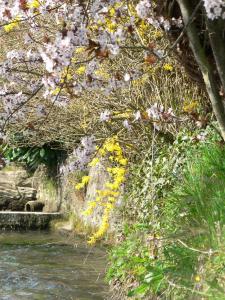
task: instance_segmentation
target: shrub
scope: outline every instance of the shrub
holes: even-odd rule
[[[133,185],[127,196],[131,198],[128,202],[132,205],[132,200],[139,196],[139,202],[136,202],[137,210],[144,205],[145,211],[132,219],[133,225],[127,225],[123,231],[123,241],[111,251],[111,266],[108,272],[108,279],[115,283],[120,283],[128,292],[129,297],[133,296],[139,299],[149,294],[158,299],[224,299],[225,290],[224,279],[225,274],[224,270],[225,210],[224,206],[225,192],[225,165],[224,161],[225,149],[218,143],[209,141],[202,144],[194,145],[185,152],[185,145],[173,145],[173,151],[180,146],[179,155],[172,165],[170,157],[172,149],[164,150],[164,164],[172,170],[178,157],[183,157],[183,160],[174,179],[169,181],[169,185],[164,185],[164,193],[160,193],[160,185],[156,186],[157,176],[146,186],[146,176],[139,178],[139,182],[135,181],[136,187]],[[160,168],[158,170],[158,176],[162,179],[169,178],[169,171],[164,178]],[[151,189],[155,186],[154,195]],[[151,197],[156,194],[155,200]],[[128,222],[132,220],[129,215]],[[159,155],[156,161],[161,159]],[[145,170],[149,168],[145,165]]]

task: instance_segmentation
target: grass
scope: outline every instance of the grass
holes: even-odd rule
[[[170,195],[168,203],[165,207],[164,217],[166,220],[164,224],[165,228],[165,232],[171,234],[175,232],[176,237],[171,245],[165,248],[164,254],[168,259],[175,258],[178,262],[175,269],[181,282],[183,278],[179,269],[183,269],[187,270],[192,267],[193,272],[187,272],[186,281],[184,285],[192,290],[193,294],[201,292],[207,294],[206,299],[224,299],[225,289],[224,280],[225,272],[223,264],[224,259],[225,239],[225,159],[225,151],[224,147],[213,144],[203,146],[194,154],[194,158],[188,162],[183,181]],[[186,261],[182,257],[184,250],[189,251],[189,257],[193,262]],[[168,216],[172,216],[167,212],[173,208],[173,217],[169,219]],[[191,284],[191,279],[196,282]]]
[[[141,219],[136,219],[136,224],[125,226],[123,232],[125,239],[111,251],[111,266],[108,272],[108,279],[113,283],[120,284],[128,293],[128,298],[137,299],[148,297],[156,297],[153,299],[209,299],[223,300],[225,293],[225,286],[224,282],[225,274],[224,262],[225,258],[225,158],[225,148],[214,143],[207,143],[198,147],[193,147],[186,156],[186,162],[182,177],[164,194],[162,198],[154,200],[159,208],[157,213],[153,211],[151,205],[144,219],[149,221],[141,223]],[[139,184],[136,189],[142,189],[145,183]],[[134,193],[134,185],[130,194]]]

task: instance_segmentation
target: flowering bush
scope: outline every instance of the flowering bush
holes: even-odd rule
[[[93,212],[97,206],[103,207],[102,223],[97,232],[94,233],[90,238],[88,242],[91,245],[95,244],[95,242],[104,236],[107,231],[109,227],[109,221],[111,213],[115,206],[117,200],[120,195],[122,186],[124,184],[125,180],[127,160],[128,159],[124,158],[122,149],[119,144],[118,140],[116,136],[112,137],[113,138],[108,138],[102,146],[103,147],[98,148],[96,153],[97,157],[93,158],[89,165],[90,166],[94,166],[99,163],[100,159],[104,159],[104,164],[111,166],[107,167],[107,171],[111,180],[105,183],[105,186],[103,190],[97,190],[97,197],[93,200],[88,202],[88,208],[82,213],[86,216],[90,216]],[[89,182],[90,178],[89,176],[83,176],[81,182],[74,187],[78,190],[82,188]]]

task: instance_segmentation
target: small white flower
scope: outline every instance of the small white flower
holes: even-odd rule
[[[103,122],[108,121],[110,118],[111,114],[109,110],[106,110],[100,114],[100,121]]]
[[[120,47],[116,44],[108,44],[107,49],[108,47],[108,49],[112,55],[118,55],[120,50]]]
[[[149,118],[154,118],[152,119],[159,120],[160,118],[160,108],[159,110],[158,106],[156,102],[155,104],[150,107],[150,108],[146,110],[147,113]]]
[[[206,139],[207,133],[205,132],[201,132],[201,133],[197,135],[197,139],[200,141],[204,141]]]
[[[124,76],[124,81],[126,82],[130,81],[131,77],[130,78],[130,74],[126,73]]]
[[[135,121],[137,121],[141,119],[141,113],[142,112],[138,111],[135,113],[134,114]]]
[[[125,120],[123,121],[123,125],[127,130],[131,130],[131,126],[128,121],[129,120]]]

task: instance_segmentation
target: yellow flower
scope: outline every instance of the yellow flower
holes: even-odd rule
[[[96,242],[96,241],[95,237],[90,237],[88,241],[86,242],[90,245],[94,245]]]
[[[201,281],[201,277],[198,275],[196,275],[194,279],[195,279],[196,282],[200,282]]]
[[[100,76],[105,79],[109,79],[109,74],[103,69],[99,69],[94,72],[96,74],[94,75]]]
[[[89,176],[83,176],[81,182],[76,185],[75,184],[75,189],[78,190],[82,189],[82,187],[83,189],[85,185],[89,182],[90,178]]]
[[[113,7],[109,10],[109,14],[111,17],[115,16],[116,11],[115,10]]]
[[[27,7],[30,8],[39,8],[40,6],[40,2],[37,0],[33,0],[31,3],[27,4]]]
[[[17,17],[8,24],[6,25],[4,25],[4,29],[6,32],[10,32],[11,31],[17,27],[18,27],[18,24],[20,20],[20,17],[19,16]]]
[[[85,73],[86,67],[84,66],[80,66],[75,72],[76,74],[81,75]]]
[[[153,37],[157,39],[158,38],[162,38],[163,36],[163,32],[159,30],[155,30],[153,34]]]
[[[85,186],[81,183],[78,183],[75,187],[76,190],[79,190],[83,188]]]
[[[107,27],[108,32],[112,33],[116,31],[117,27],[117,24],[115,22],[109,21],[107,19],[106,25],[106,29]]]
[[[82,179],[82,184],[84,184],[84,185],[88,183],[90,179],[90,177],[88,176],[83,176]]]
[[[128,162],[128,160],[124,158],[123,158],[119,160],[119,163],[124,166],[126,166]]]
[[[117,182],[113,182],[115,183],[106,183],[106,186],[112,190],[118,190],[120,186],[121,185]]]
[[[173,71],[173,66],[171,64],[165,63],[167,64],[164,64],[163,68],[165,69],[163,70],[169,71],[171,71],[169,72]]]
[[[109,156],[109,160],[112,161],[114,161],[114,157],[113,156]]]
[[[58,87],[50,93],[52,93],[52,95],[58,95],[60,92],[61,88],[59,87]]]
[[[100,161],[99,158],[94,158],[89,164],[90,167],[96,166],[99,162]]]
[[[194,111],[198,108],[199,105],[197,101],[191,101],[189,104],[187,101],[184,103],[183,110],[184,112],[189,113],[193,112]]]
[[[105,150],[101,148],[102,149],[98,149],[100,150],[98,151],[101,156],[105,156],[106,155],[106,151]]]
[[[76,48],[75,52],[78,54],[84,52],[85,51],[85,47],[79,47],[77,48]]]
[[[68,73],[68,75],[67,73],[65,79],[68,81],[72,79],[73,78],[72,74]]]

